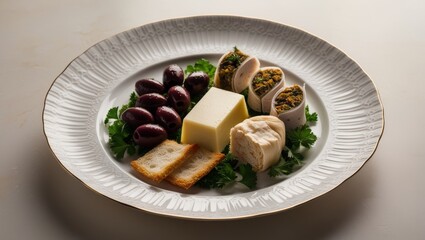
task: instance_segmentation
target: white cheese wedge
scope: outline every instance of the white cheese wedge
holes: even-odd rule
[[[181,143],[187,143],[196,144],[213,152],[221,152],[229,142],[230,129],[248,117],[248,113],[246,104],[243,95],[212,87],[195,106],[183,120]]]
[[[231,129],[230,138],[230,152],[238,159],[243,162],[249,163],[253,168],[254,171],[263,171],[279,161],[281,153],[285,145],[285,126],[283,122],[276,117],[272,116],[257,116],[245,120]]]

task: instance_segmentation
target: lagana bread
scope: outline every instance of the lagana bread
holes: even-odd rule
[[[138,159],[131,162],[131,166],[137,171],[155,182],[159,182],[166,178],[170,174],[182,164],[187,159],[195,153],[198,148],[197,144],[180,144],[175,141],[169,140],[165,140],[160,144]]]
[[[249,163],[253,168],[254,171],[263,171],[279,161],[281,153],[285,145],[285,126],[283,122],[275,116],[265,116],[258,116],[247,119],[232,128],[230,134],[230,152],[238,159],[243,162]]]
[[[192,156],[185,160],[183,164],[178,168],[171,173],[166,179],[168,181],[174,185],[187,189],[191,187],[199,180],[210,172],[215,166],[219,164],[222,159],[224,159],[225,155],[221,153],[215,153],[207,150],[203,148],[199,148]]]

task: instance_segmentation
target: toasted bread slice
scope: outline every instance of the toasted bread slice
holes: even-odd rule
[[[138,159],[131,162],[131,165],[135,170],[156,182],[160,182],[183,163],[187,159],[199,148],[196,144],[180,144],[175,141],[169,140],[165,140],[160,144]]]
[[[220,153],[215,153],[207,150],[203,148],[200,148],[188,159],[178,168],[167,177],[166,180],[173,184],[183,188],[188,189],[192,186],[199,180],[210,172],[225,156],[224,154]]]

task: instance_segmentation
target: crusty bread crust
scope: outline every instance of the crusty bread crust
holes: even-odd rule
[[[174,185],[181,187],[185,189],[188,189],[194,185],[198,181],[207,174],[224,159],[225,155],[221,153],[215,153],[208,151],[204,149],[198,149],[196,153],[194,154],[188,159],[174,172],[169,175],[166,179],[168,181]],[[200,161],[196,162],[197,155],[201,155],[206,161]],[[197,169],[191,169],[191,164],[196,164]]]
[[[160,182],[164,179],[183,163],[187,159],[198,149],[198,145],[194,144],[185,144],[183,145],[171,140],[166,140],[140,158],[130,162],[131,166],[138,172],[142,174],[148,178],[156,182]],[[163,157],[163,158],[167,156],[154,156],[158,150],[157,148],[164,148],[171,145],[177,145],[182,145],[180,152],[176,158],[169,159],[167,164],[162,167],[161,171],[157,172],[151,171],[146,165],[147,159],[157,157],[155,158]]]

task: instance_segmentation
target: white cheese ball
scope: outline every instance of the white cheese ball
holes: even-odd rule
[[[254,171],[263,171],[275,164],[279,161],[281,153],[285,145],[285,125],[281,120],[273,116],[257,116],[245,120],[231,129],[230,136],[230,152],[240,161],[248,163],[252,166]]]

